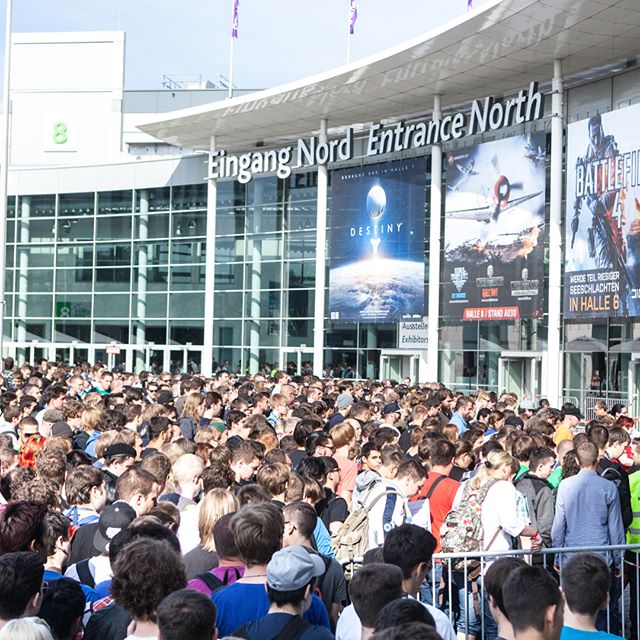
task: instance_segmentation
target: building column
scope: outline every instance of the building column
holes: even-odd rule
[[[147,242],[148,236],[149,202],[148,189],[138,190],[139,208],[139,229],[138,233],[139,247],[137,252],[138,268],[136,305],[137,315],[135,329],[135,340],[137,347],[135,354],[135,370],[139,372],[145,369],[146,359],[146,303],[148,268],[148,246]]]
[[[247,242],[247,253],[251,260],[250,273],[250,289],[246,292],[250,297],[250,317],[246,322],[249,328],[249,373],[254,374],[258,372],[260,368],[259,350],[261,345],[260,334],[260,318],[268,315],[261,307],[262,271],[262,238],[257,239],[254,234]],[[254,185],[254,223],[251,232],[255,234],[261,234],[263,229],[262,224],[262,219],[264,204],[264,182],[258,179]],[[281,320],[275,320],[279,338],[284,330]]]
[[[562,355],[560,349],[561,321],[561,303],[562,238],[561,229],[562,224],[563,148],[564,113],[562,69],[560,60],[554,60],[554,75],[552,83],[551,146],[550,181],[549,265],[548,324],[548,345],[543,377],[542,394],[547,397],[551,405],[557,408],[561,404],[563,380],[562,372],[563,368]]]
[[[420,370],[421,382],[434,382],[438,380],[438,346],[440,291],[440,259],[442,212],[442,149],[439,144],[431,146],[431,180],[430,203],[429,266],[428,281],[429,285],[428,300],[428,338],[426,371],[421,365]],[[434,95],[433,120],[439,120],[441,116],[441,95]]]
[[[16,211],[17,235],[19,239],[17,282],[15,289],[17,294],[15,302],[16,332],[15,336],[16,342],[21,343],[16,352],[16,360],[20,363],[26,359],[27,354],[25,345],[26,341],[27,293],[29,257],[30,233],[30,214],[31,196],[24,196],[19,199],[20,205],[20,212]],[[51,335],[55,337],[55,319]]]
[[[217,179],[208,179],[206,236],[207,240],[206,251],[205,276],[204,311],[204,323],[203,350],[201,362],[201,371],[204,376],[211,376],[213,372],[214,312],[215,288],[215,246],[217,207]],[[216,148],[215,136],[210,136],[210,154],[215,153]]]
[[[313,374],[319,377],[323,377],[324,361],[324,339],[326,268],[326,236],[327,214],[328,178],[328,169],[326,164],[318,166],[317,187],[317,209],[316,242],[315,289],[313,349]],[[320,144],[327,142],[327,119],[322,119],[320,125]]]

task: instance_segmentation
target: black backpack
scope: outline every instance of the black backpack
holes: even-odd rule
[[[89,568],[89,559],[85,559],[76,563],[76,569],[78,576],[79,582],[91,588],[95,587],[95,580]]]
[[[225,573],[224,579],[222,580],[209,571],[195,576],[195,579],[198,579],[205,583],[210,590],[212,595],[217,591],[228,585],[229,574],[232,569],[235,573],[235,579],[237,580],[241,578],[240,571],[234,567],[230,567]]]
[[[273,638],[273,640],[299,640],[299,639],[311,625],[300,616],[298,615],[293,615],[278,635]],[[251,640],[251,636],[248,635],[247,628],[252,622],[247,622],[236,629],[231,635],[232,637],[241,638],[245,640]]]

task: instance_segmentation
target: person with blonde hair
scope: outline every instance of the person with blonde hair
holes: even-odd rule
[[[183,556],[187,578],[189,580],[200,574],[210,570],[218,566],[218,558],[213,533],[215,524],[224,515],[236,512],[239,508],[238,498],[232,492],[219,488],[214,488],[205,495],[198,506],[198,528],[200,543]]]
[[[160,497],[159,501],[168,501],[174,503],[182,512],[187,506],[195,504],[196,500],[202,489],[202,485],[200,477],[205,465],[202,458],[194,454],[183,454],[172,464],[171,475],[175,486],[175,490]]]
[[[184,404],[183,410],[178,423],[183,437],[189,440],[193,440],[198,429],[205,410],[206,409],[204,396],[197,392],[192,392],[187,397]]]
[[[26,617],[9,621],[0,631],[0,640],[53,640],[53,636],[47,623],[39,617]]]
[[[333,457],[338,464],[340,473],[340,482],[335,493],[346,500],[347,504],[351,503],[352,496],[355,489],[358,472],[357,466],[355,462],[349,458],[349,453],[356,443],[356,432],[352,424],[344,420],[331,429],[330,434],[335,450]]]

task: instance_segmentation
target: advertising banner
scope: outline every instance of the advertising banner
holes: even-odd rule
[[[424,313],[424,268],[426,176],[424,159],[412,159],[331,172],[331,221],[329,310],[331,320],[381,323],[423,318]]]
[[[640,132],[637,125],[640,114],[640,104],[570,124],[568,131],[567,156],[567,178],[564,299],[564,313],[566,318],[631,317],[640,315],[640,189]]]
[[[427,349],[428,345],[428,317],[423,317],[421,320],[415,320],[403,321],[398,323],[398,349],[409,349],[414,351]]]
[[[546,151],[545,133],[512,137],[480,144],[465,150],[451,152],[447,157],[443,278],[443,317],[456,320],[513,320],[521,318],[542,316],[543,298],[545,219],[545,173]]]

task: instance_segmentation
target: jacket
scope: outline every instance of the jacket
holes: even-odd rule
[[[544,548],[551,548],[551,530],[553,525],[554,515],[554,507],[553,494],[551,488],[548,483],[544,480],[527,471],[514,483],[518,491],[525,495],[527,503],[532,526],[538,530],[542,539]]]

